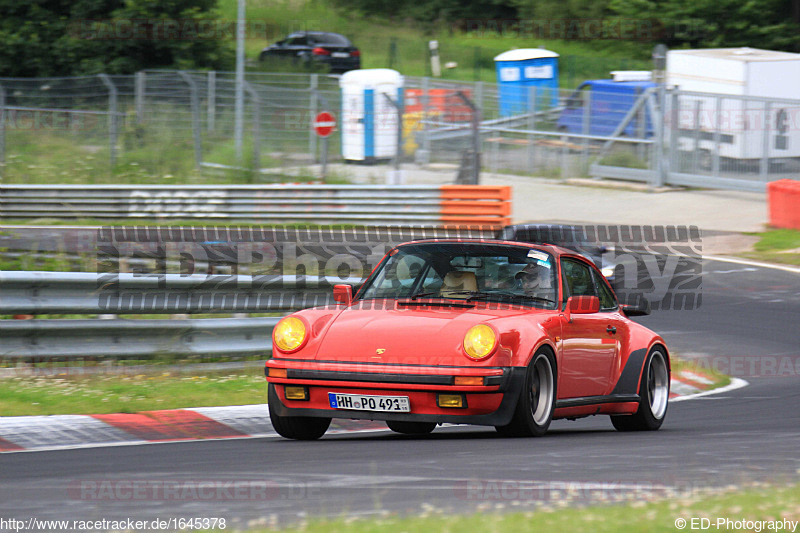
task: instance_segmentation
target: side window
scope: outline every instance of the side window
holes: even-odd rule
[[[592,272],[595,280],[595,283],[598,288],[600,303],[600,307],[601,311],[608,311],[617,309],[618,305],[613,293],[604,279],[602,279],[602,275],[593,270]]]
[[[562,259],[562,265],[563,279],[566,291],[564,296],[565,300],[570,296],[597,296],[592,277],[592,271],[588,266],[578,261],[567,259]]]

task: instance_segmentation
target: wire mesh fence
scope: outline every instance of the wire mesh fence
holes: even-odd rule
[[[316,179],[309,167],[321,160],[324,147],[329,161],[342,160],[343,144],[353,141],[343,134],[343,101],[339,75],[247,72],[243,89],[243,124],[241,137],[236,134],[237,83],[233,72],[181,71],[142,71],[133,76],[99,76],[35,79],[0,79],[0,177],[3,183],[111,183],[154,184],[257,183],[282,179],[287,168],[300,169],[300,179]],[[765,182],[782,177],[800,178],[800,102],[670,91],[660,95],[652,83],[627,92],[619,87],[599,88],[584,84],[574,90],[522,86],[512,91],[493,83],[422,77],[404,77],[403,90],[401,161],[447,164],[463,168],[477,153],[483,170],[553,177],[609,177],[658,184],[665,183],[762,190]],[[311,128],[315,115],[327,110],[340,120],[338,130],[323,143]],[[347,120],[365,121],[351,114]]]

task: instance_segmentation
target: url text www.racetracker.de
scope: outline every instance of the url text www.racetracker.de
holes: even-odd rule
[[[70,520],[42,520],[32,517],[23,520],[12,518],[0,518],[0,531],[13,531],[17,533],[24,531],[141,531],[164,530],[226,529],[227,525],[225,518],[195,517],[181,517],[159,518],[148,520],[136,520],[128,518],[116,519]]]

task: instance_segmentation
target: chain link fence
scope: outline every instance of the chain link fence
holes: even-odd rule
[[[134,75],[36,79],[0,79],[0,177],[3,183],[103,183],[160,184],[257,183],[286,179],[316,179],[310,166],[321,160],[323,146],[327,146],[329,161],[342,160],[342,126],[323,144],[310,126],[319,111],[329,111],[341,121],[342,101],[338,75],[247,72],[244,90],[244,127],[241,143],[235,141],[236,86],[234,72],[142,71]],[[547,90],[528,86],[517,93],[512,106],[498,84],[423,77],[404,78],[401,162],[448,165],[454,169],[454,179],[470,165],[490,171],[553,177],[604,177],[644,182],[653,185],[667,184],[759,190],[774,178],[800,178],[800,102],[644,89],[627,94],[580,88],[576,90]]]

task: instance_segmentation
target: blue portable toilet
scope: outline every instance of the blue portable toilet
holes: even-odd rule
[[[536,86],[536,107],[545,106],[556,106],[558,102],[558,62],[559,54],[545,49],[527,49],[510,50],[502,53],[494,58],[500,97],[500,115],[504,116],[525,113],[531,110],[534,102],[529,102],[530,88]]]

